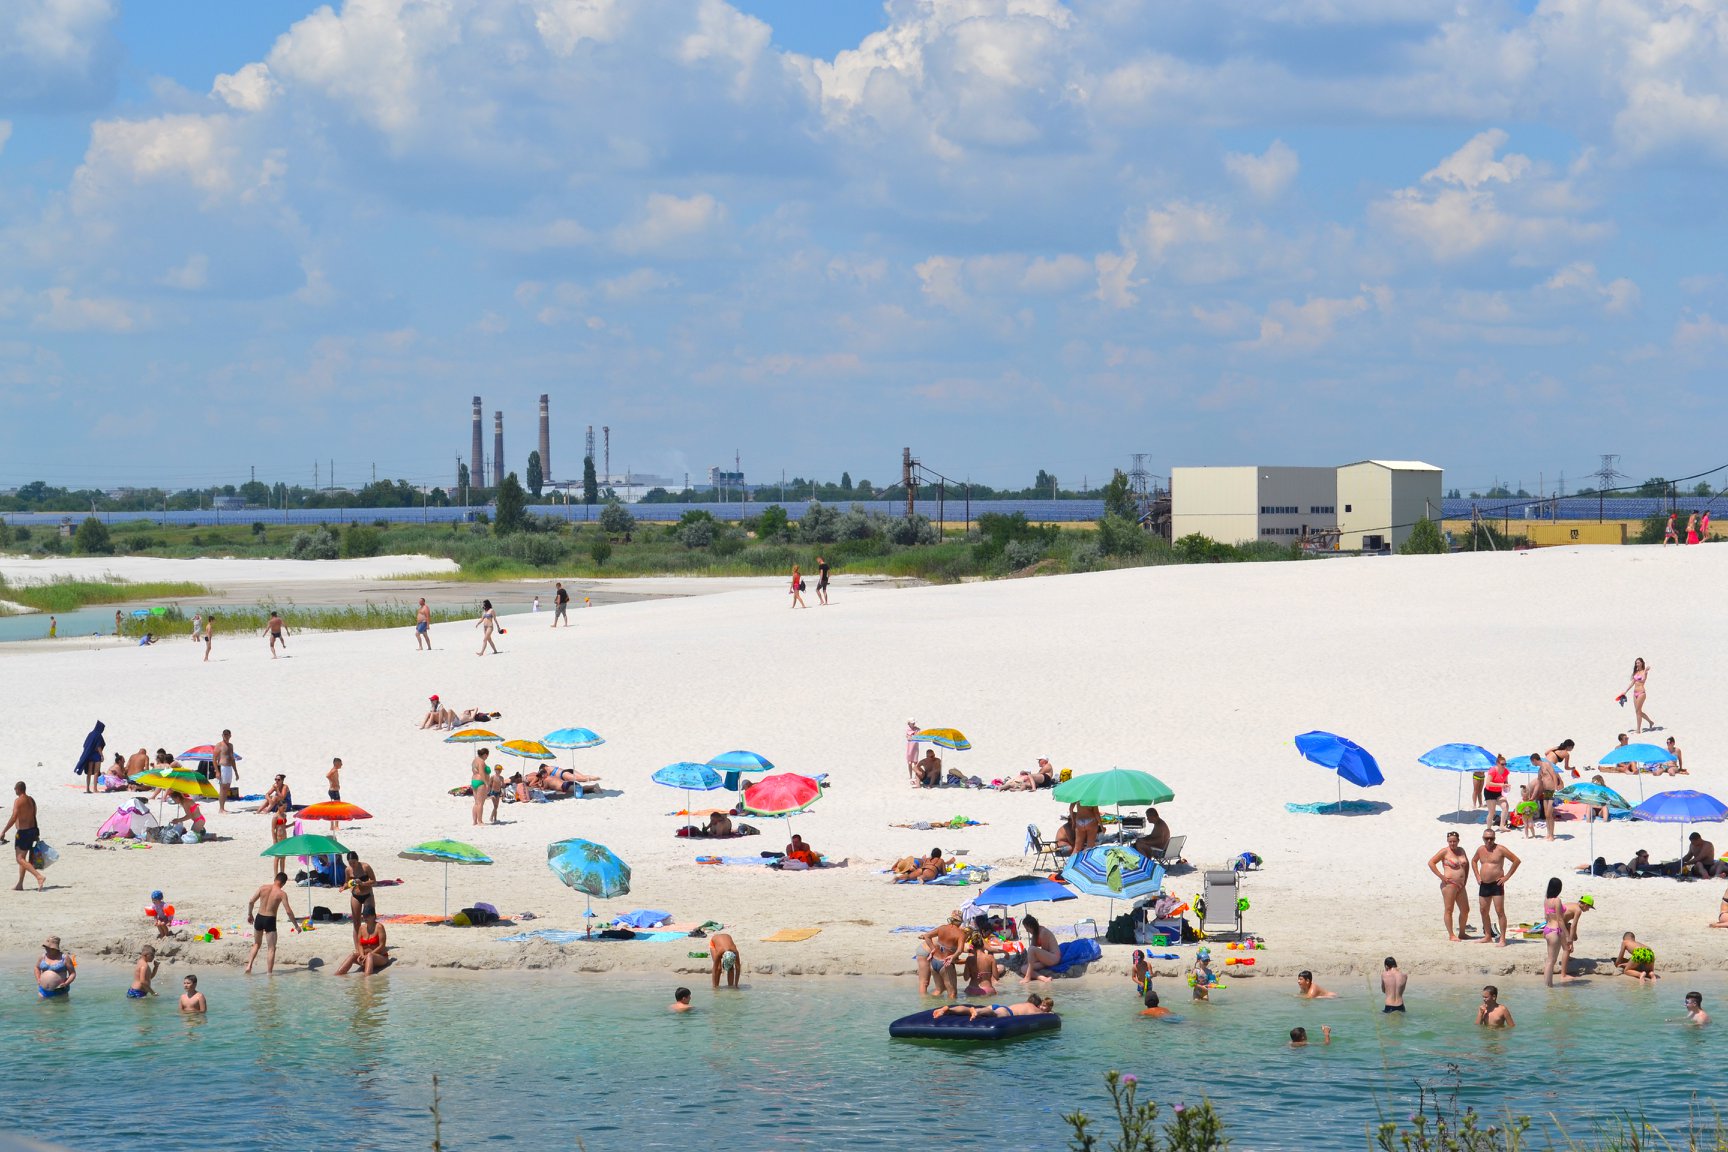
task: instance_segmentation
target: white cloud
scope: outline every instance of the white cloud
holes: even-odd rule
[[[932,256],[914,267],[923,294],[930,302],[952,309],[964,304],[968,298],[962,282],[963,263],[959,260],[948,256]]]
[[[600,286],[603,295],[612,300],[628,300],[676,286],[678,282],[676,278],[651,268],[644,267],[636,269],[622,276],[604,281]]]
[[[86,332],[128,333],[137,330],[148,318],[144,311],[118,299],[75,296],[70,288],[54,287],[42,293],[44,307],[33,318],[33,325],[42,330],[67,333]]]
[[[1224,160],[1225,169],[1254,196],[1263,201],[1275,200],[1287,189],[1297,176],[1300,165],[1297,153],[1281,140],[1274,140],[1264,153],[1257,155],[1250,153],[1228,153]]]
[[[648,196],[641,215],[635,222],[619,229],[615,236],[616,247],[625,252],[670,249],[686,245],[717,227],[725,218],[725,206],[705,192],[684,198],[664,193],[653,193]]]
[[[1258,335],[1251,345],[1257,349],[1299,353],[1312,351],[1331,341],[1339,324],[1345,320],[1364,314],[1374,308],[1380,292],[1365,288],[1363,292],[1348,298],[1312,297],[1299,304],[1285,300],[1274,301],[1260,321]]]
[[[209,264],[208,257],[202,253],[194,253],[182,264],[166,271],[159,282],[166,286],[191,292],[204,288],[208,282]]]
[[[1139,301],[1135,291],[1146,282],[1132,277],[1139,260],[1138,253],[1128,251],[1120,253],[1101,253],[1095,257],[1096,288],[1093,297],[1113,308],[1120,310],[1133,307]]]
[[[237,111],[256,112],[264,110],[279,90],[269,71],[268,65],[262,62],[251,62],[231,74],[218,75],[212,85],[212,95]]]
[[[8,0],[0,6],[0,110],[8,107],[53,111],[92,107],[106,99],[112,90],[118,57],[111,31],[118,10],[113,0]]]
[[[1562,298],[1596,303],[1608,314],[1624,314],[1639,304],[1641,294],[1636,284],[1628,278],[1618,278],[1605,284],[1601,281],[1593,264],[1586,261],[1576,261],[1560,269],[1542,285],[1545,290]]]
[[[1423,176],[1423,182],[1452,184],[1468,189],[1476,189],[1487,183],[1511,184],[1531,171],[1531,161],[1527,156],[1516,154],[1497,155],[1510,138],[1504,130],[1495,129],[1481,132]]]

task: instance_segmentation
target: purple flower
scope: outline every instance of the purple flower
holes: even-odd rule
[[[1133,1074],[1125,1074],[1120,1078],[1122,1083],[1133,1084],[1137,1083],[1137,1076]]]
[[[1181,1103],[1174,1104],[1174,1111],[1178,1116],[1185,1112],[1185,1105]]]

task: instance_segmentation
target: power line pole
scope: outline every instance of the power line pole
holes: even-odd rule
[[[1605,492],[1614,485],[1615,480],[1626,478],[1626,475],[1617,469],[1618,454],[1600,454],[1600,464],[1598,469],[1593,475],[1597,482],[1599,505],[1599,524],[1604,520]]]

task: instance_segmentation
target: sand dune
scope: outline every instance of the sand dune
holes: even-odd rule
[[[567,632],[518,616],[494,656],[475,657],[479,633],[464,624],[435,627],[436,652],[416,653],[410,632],[294,635],[288,660],[271,661],[261,637],[218,634],[211,664],[189,643],[0,655],[13,698],[12,765],[42,802],[44,836],[63,850],[47,893],[3,893],[0,931],[26,945],[53,931],[84,955],[131,951],[146,938],[138,911],[155,886],[198,923],[238,924],[249,890],[266,877],[262,816],[211,817],[224,842],[123,852],[79,848],[117,801],[73,792],[72,760],[92,720],[107,721],[111,750],[183,748],[234,730],[247,792],[286,771],[300,800],[320,799],[330,756],[345,759],[345,796],[378,815],[343,837],[405,886],[381,893],[384,911],[438,912],[443,871],[393,855],[415,841],[450,835],[484,847],[498,865],[453,872],[452,906],[484,899],[546,927],[580,928],[582,903],[545,869],[545,844],[574,835],[605,842],[634,866],[635,891],[606,909],[665,908],[681,921],[722,920],[738,935],[750,968],[788,974],[909,971],[912,941],[887,929],[937,922],[968,890],[892,885],[878,873],[892,858],[938,845],[1017,873],[1028,821],[1052,828],[1059,810],[1048,795],[910,789],[900,738],[906,718],[964,729],[976,746],[949,762],[985,779],[1029,766],[1040,753],[1079,772],[1120,765],[1154,772],[1177,792],[1163,811],[1201,867],[1252,849],[1267,863],[1248,879],[1249,927],[1272,939],[1259,972],[1368,970],[1388,952],[1427,972],[1535,970],[1541,949],[1446,943],[1435,882],[1423,865],[1452,825],[1456,778],[1414,763],[1432,745],[1463,740],[1522,755],[1570,735],[1589,764],[1632,718],[1613,702],[1638,654],[1651,662],[1650,712],[1685,749],[1692,787],[1720,792],[1723,751],[1710,671],[1728,630],[1709,606],[1728,573],[1728,549],[1611,549],[1172,568],[913,589],[838,585],[832,607],[789,611],[784,591],[753,580],[725,594],[587,609]],[[792,827],[847,867],[804,874],[695,865],[708,844],[673,837],[684,796],[648,782],[657,766],[750,747],[792,771],[831,774],[833,789]],[[1727,934],[1710,931],[1719,885],[1574,877],[1588,853],[1581,823],[1554,842],[1508,840],[1526,863],[1508,893],[1514,919],[1538,919],[1542,885],[1551,874],[1598,898],[1579,955],[1610,956],[1622,929],[1636,929],[1669,968],[1714,966]],[[505,825],[470,828],[467,802],[445,794],[465,779],[466,752],[414,727],[431,692],[454,704],[499,708],[507,737],[585,724],[610,742],[566,761],[605,777],[607,798],[504,808]],[[392,937],[408,964],[655,970],[693,966],[678,944],[504,945],[495,930],[402,927]],[[1391,805],[1381,815],[1347,818],[1287,814],[1284,802],[1331,799],[1335,780],[1296,756],[1291,736],[1316,726],[1348,734],[1377,754],[1389,781],[1365,797]],[[1677,827],[1618,823],[1597,829],[1596,852],[1617,860],[1646,845],[1658,859],[1677,855]],[[345,929],[283,940],[284,963],[343,953]],[[183,943],[177,956],[195,962],[236,961],[242,945]],[[962,815],[988,822],[966,831],[918,832],[889,825]],[[767,834],[727,845],[740,854],[784,846],[784,822],[757,820]],[[1106,916],[1106,901],[1087,897],[1051,910],[1051,922]],[[268,579],[331,578],[331,566],[270,563]],[[224,562],[185,562],[175,578],[226,581]],[[803,943],[755,943],[776,928],[823,927]],[[1199,887],[1192,873],[1171,880],[1183,896]],[[104,561],[123,576],[145,561]],[[1636,780],[1608,777],[1636,798]]]

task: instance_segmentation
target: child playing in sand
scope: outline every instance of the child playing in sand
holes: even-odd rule
[[[1659,979],[1655,969],[1656,958],[1653,950],[1640,943],[1633,932],[1625,932],[1619,951],[1612,964],[1621,970],[1621,974],[1642,981]]]
[[[172,915],[165,902],[164,893],[160,890],[154,890],[150,895],[151,903],[149,908],[150,916],[157,929],[158,938],[164,938],[169,935],[172,922]]]

